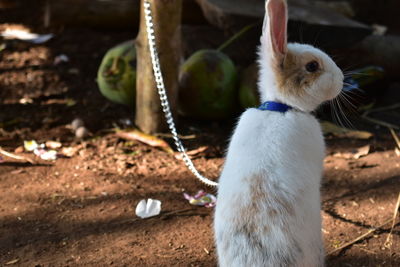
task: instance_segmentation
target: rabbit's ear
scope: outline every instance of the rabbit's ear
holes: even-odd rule
[[[268,52],[272,54],[272,58],[282,63],[287,51],[287,28],[288,14],[286,0],[266,0],[266,13],[264,19],[263,31],[261,39],[261,43],[264,49],[268,48]]]

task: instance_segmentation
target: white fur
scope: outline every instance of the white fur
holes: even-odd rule
[[[242,114],[231,140],[223,170],[219,181],[218,196],[214,222],[215,237],[219,264],[222,267],[259,267],[264,266],[277,267],[281,266],[314,267],[324,266],[324,253],[321,232],[320,197],[320,184],[322,175],[325,146],[319,123],[309,112],[314,110],[320,104],[337,96],[342,88],[343,74],[333,61],[324,52],[309,45],[291,44],[287,45],[287,52],[293,52],[301,56],[301,62],[305,65],[311,60],[317,59],[323,70],[319,78],[307,87],[303,96],[282,95],[275,76],[276,66],[272,68],[272,62],[283,55],[275,53],[267,43],[265,30],[261,39],[259,88],[262,102],[269,101],[276,101],[287,104],[295,108],[285,113],[249,109]],[[245,207],[256,212],[244,215],[242,211]],[[261,178],[262,183],[255,183],[254,177]],[[255,185],[259,195],[254,194]],[[280,8],[279,4],[271,7]],[[265,28],[268,30],[268,20]]]
[[[320,197],[319,192],[321,174],[324,155],[324,144],[319,124],[312,115],[296,111],[290,111],[284,114],[276,112],[272,112],[249,109],[242,115],[231,141],[223,171],[219,180],[218,197],[214,222],[219,263],[223,267],[256,266],[283,266],[279,258],[272,256],[281,254],[288,250],[293,249],[288,239],[293,237],[302,251],[295,266],[322,266],[323,251],[321,237]],[[284,236],[282,232],[281,219],[269,218],[268,210],[280,209],[278,204],[270,202],[265,204],[265,211],[256,216],[257,224],[268,226],[271,230],[269,234],[264,236],[258,233],[267,250],[265,254],[271,255],[269,260],[257,253],[239,235],[235,235],[235,229],[231,228],[233,219],[240,215],[232,204],[234,198],[241,196],[251,202],[250,184],[245,179],[255,174],[261,174],[265,179],[267,187],[263,188],[268,194],[287,200],[295,207],[296,212],[294,217],[282,219],[290,221],[292,237]],[[220,253],[219,235],[230,235],[232,239],[231,254]],[[236,255],[235,251],[240,251],[241,255]]]

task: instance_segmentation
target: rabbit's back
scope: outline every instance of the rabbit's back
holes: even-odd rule
[[[290,111],[285,113],[271,112],[249,109],[242,115],[231,141],[223,171],[219,181],[218,200],[215,217],[215,230],[220,266],[323,266],[323,251],[321,237],[320,199],[319,190],[324,154],[324,143],[319,124],[313,116],[302,112]]]

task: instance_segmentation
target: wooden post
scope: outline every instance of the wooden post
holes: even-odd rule
[[[178,84],[179,64],[181,56],[181,30],[180,26],[181,20],[182,0],[148,0],[151,4],[157,49],[159,53],[161,68],[168,97],[172,112],[176,114]],[[139,34],[136,40],[137,59],[136,104],[136,110],[135,123],[141,130],[147,133],[153,133],[165,131],[167,128],[163,112],[160,105],[160,102],[154,79],[149,49],[147,35],[143,5],[144,0],[141,0],[141,13]]]

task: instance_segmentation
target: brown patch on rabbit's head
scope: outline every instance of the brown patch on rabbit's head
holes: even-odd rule
[[[289,48],[288,51],[282,62],[277,62],[273,68],[276,76],[277,86],[283,96],[288,96],[303,97],[307,93],[307,89],[311,87],[321,75],[323,72],[321,60],[314,55],[310,53],[299,54]]]

